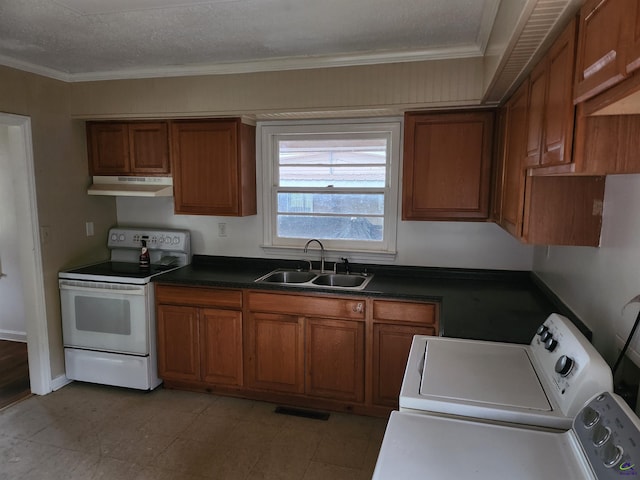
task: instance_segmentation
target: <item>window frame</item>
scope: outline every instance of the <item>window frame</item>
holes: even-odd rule
[[[387,117],[339,120],[267,121],[257,123],[258,135],[258,150],[262,168],[262,191],[263,249],[268,253],[282,253],[283,249],[302,249],[308,238],[276,237],[278,180],[278,141],[292,138],[307,139],[318,136],[335,134],[344,137],[346,132],[365,137],[379,134],[387,139],[388,160],[386,164],[385,186],[380,189],[384,194],[384,222],[382,242],[355,240],[343,240],[321,239],[326,251],[349,252],[357,255],[351,256],[351,260],[379,260],[383,257],[393,260],[396,254],[397,226],[399,215],[398,207],[399,177],[401,155],[402,117]],[[332,192],[344,191],[360,193],[367,193],[369,189],[332,188]]]

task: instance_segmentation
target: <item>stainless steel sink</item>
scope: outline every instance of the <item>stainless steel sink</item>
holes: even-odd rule
[[[291,284],[304,283],[316,278],[316,274],[311,272],[280,270],[276,270],[256,280],[257,282],[280,283]]]
[[[262,276],[255,280],[256,283],[267,283],[310,288],[328,288],[342,290],[363,290],[373,277],[373,274],[364,275],[354,274],[345,274],[323,273],[316,271],[304,271],[281,269],[277,269]]]
[[[341,274],[320,274],[311,282],[316,285],[338,287],[350,287],[348,288],[358,287],[364,284],[369,278],[361,275]]]

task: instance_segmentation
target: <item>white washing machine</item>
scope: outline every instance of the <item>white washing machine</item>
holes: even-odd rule
[[[400,411],[423,414],[468,417],[506,423],[520,424],[567,430],[571,428],[573,418],[589,399],[600,392],[613,391],[613,380],[610,367],[579,330],[567,318],[553,313],[542,324],[529,345],[426,336],[414,336],[399,398]]]
[[[576,416],[569,431],[563,431],[533,428],[529,426],[482,421],[466,418],[428,415],[405,412],[393,412],[389,421],[372,480],[440,480],[449,478],[483,480],[509,479],[528,480],[562,479],[567,480],[610,480],[640,476],[640,432],[640,420],[618,395],[603,392],[594,398]]]

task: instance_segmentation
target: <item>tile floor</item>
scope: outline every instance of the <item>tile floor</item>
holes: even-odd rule
[[[350,480],[371,479],[387,420],[332,412],[328,422],[274,413],[275,404],[203,394],[160,389],[149,393],[80,383],[73,383],[49,395],[31,397],[0,411],[0,480],[61,480],[117,479],[136,480],[213,479],[220,480],[253,479]]]

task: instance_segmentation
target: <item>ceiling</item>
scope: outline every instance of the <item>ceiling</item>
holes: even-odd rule
[[[0,0],[0,64],[68,81],[76,81],[215,73],[229,73],[454,58],[483,57],[486,53],[501,7],[518,8],[520,14],[532,4],[570,3],[563,0],[371,0]]]

